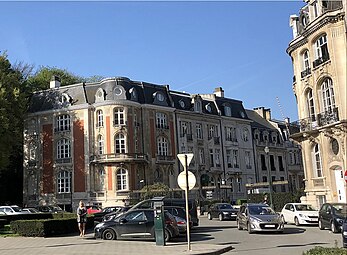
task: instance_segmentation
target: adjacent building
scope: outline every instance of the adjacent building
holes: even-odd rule
[[[346,1],[332,0],[307,0],[305,5],[300,11],[299,16],[293,14],[290,18],[290,24],[293,30],[293,39],[289,44],[287,51],[292,60],[294,73],[293,82],[293,89],[297,102],[298,112],[300,120],[296,123],[300,128],[298,132],[292,133],[291,137],[301,145],[305,172],[305,189],[306,195],[303,200],[319,207],[323,202],[346,202],[346,187],[344,179],[344,172],[347,168],[346,148],[347,142],[347,118],[346,99],[347,95],[346,58],[347,54],[346,31]]]

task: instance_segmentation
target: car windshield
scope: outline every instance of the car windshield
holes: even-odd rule
[[[219,208],[222,209],[233,209],[233,207],[229,204],[221,204]]]
[[[276,214],[271,207],[265,206],[250,206],[249,209],[249,213],[252,215],[272,215]]]
[[[299,211],[316,211],[311,205],[301,204],[299,205],[295,205],[296,210]]]
[[[347,213],[347,205],[343,204],[338,204],[340,205],[333,205],[334,211],[335,209],[335,214],[338,216],[342,217],[346,217]]]
[[[11,208],[16,212],[20,212],[21,210],[21,208],[15,206]]]

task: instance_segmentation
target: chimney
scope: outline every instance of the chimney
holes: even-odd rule
[[[218,97],[224,98],[224,89],[223,91],[222,87],[219,87],[215,88],[214,94]]]
[[[61,81],[59,77],[54,75],[53,75],[50,82],[50,88],[59,88],[61,84]]]
[[[271,111],[268,107],[268,109],[266,109],[263,107],[259,107],[252,109],[257,112],[261,117],[267,120],[271,120]]]

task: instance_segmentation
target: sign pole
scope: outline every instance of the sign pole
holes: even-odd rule
[[[186,183],[185,191],[186,209],[186,213],[187,231],[187,237],[188,247],[188,251],[191,251],[190,236],[190,230],[189,213],[188,196],[189,187],[188,176],[188,170],[187,155],[185,155],[185,164],[184,169],[185,167]]]

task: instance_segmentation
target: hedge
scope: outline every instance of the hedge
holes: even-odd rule
[[[68,217],[64,218],[56,216],[55,215],[56,219],[49,219],[27,220],[22,220],[12,221],[10,225],[13,232],[18,234],[22,236],[33,237],[46,237],[59,235],[73,233],[78,232],[78,224],[75,215],[73,219],[70,214]],[[87,217],[87,223],[86,228],[91,228],[94,226],[94,222],[93,217]]]
[[[328,248],[320,247],[316,247],[314,248],[309,250],[303,253],[303,255],[347,255],[347,249],[341,248]]]

